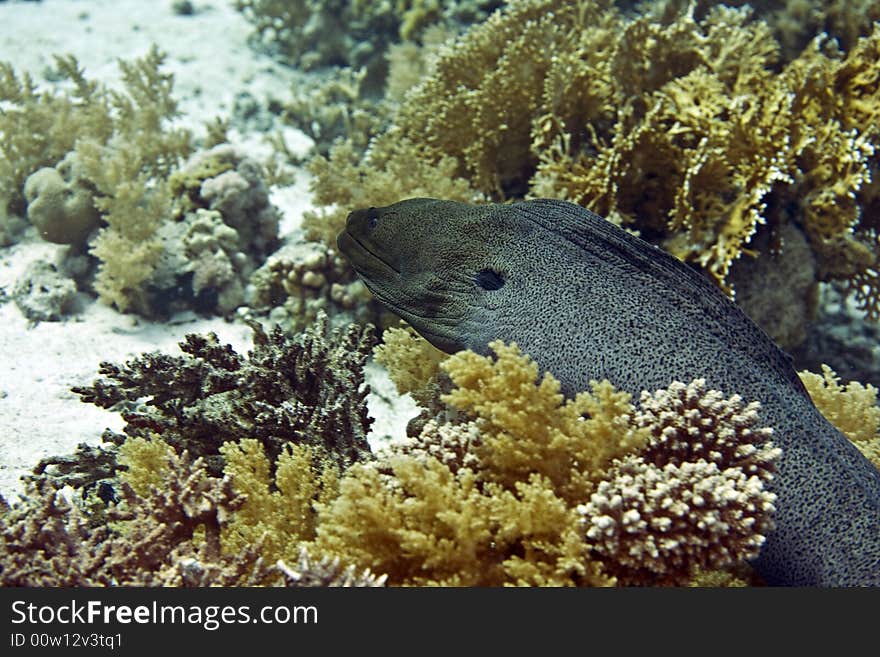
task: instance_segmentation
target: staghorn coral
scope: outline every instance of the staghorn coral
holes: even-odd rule
[[[624,584],[649,583],[685,585],[698,569],[722,569],[756,556],[772,523],[775,495],[764,488],[772,477],[781,452],[768,441],[772,430],[758,427],[758,403],[745,404],[737,395],[726,399],[719,391],[706,390],[703,379],[687,385],[677,382],[653,395],[643,391],[635,424],[650,431],[652,438],[643,452],[616,460],[607,479],[600,482],[587,503],[579,507],[593,551],[606,560],[606,568]]]
[[[102,362],[99,378],[90,386],[72,388],[85,401],[105,408],[122,407],[125,436],[107,432],[104,439],[121,444],[127,436],[146,437],[156,433],[178,451],[206,457],[213,474],[223,470],[219,448],[224,442],[252,438],[261,441],[273,463],[287,443],[321,445],[342,467],[361,458],[370,451],[365,438],[371,422],[365,405],[369,388],[364,384],[363,367],[372,345],[372,329],[352,326],[330,332],[324,315],[303,333],[290,337],[278,328],[269,334],[254,322],[254,348],[246,358],[218,342],[215,335],[188,335],[180,345],[183,357],[149,352],[121,366]]]
[[[123,483],[119,488],[122,501],[107,511],[109,522],[90,529],[81,511],[45,479],[30,487],[25,501],[0,515],[0,580],[7,586],[163,586],[244,585],[263,575],[263,564],[253,549],[232,557],[220,554],[219,535],[229,516],[243,500],[233,493],[229,482],[209,477],[202,461],[170,453],[162,465],[158,486],[151,487],[148,497],[138,496],[131,487]]]
[[[822,375],[806,371],[798,373],[813,401],[825,417],[853,442],[858,449],[880,469],[880,406],[878,406],[877,389],[869,384],[865,386],[853,380],[842,387],[839,377],[831,368],[822,364]]]

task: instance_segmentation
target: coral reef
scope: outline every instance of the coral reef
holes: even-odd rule
[[[0,172],[4,182],[0,195],[7,211],[23,214],[26,201],[28,214],[44,238],[65,243],[80,243],[98,223],[97,211],[103,226],[91,243],[91,252],[101,261],[93,287],[104,300],[124,310],[131,306],[144,281],[150,276],[162,252],[156,234],[169,205],[164,179],[191,148],[189,132],[167,126],[178,109],[171,95],[172,76],[159,71],[165,56],[154,47],[144,58],[130,62],[120,62],[123,90],[111,90],[86,79],[74,57],[55,57],[60,76],[74,85],[71,93],[40,91],[29,75],[18,77],[10,65],[3,63],[0,95],[9,107],[0,119],[3,148],[0,152]]]
[[[382,333],[382,342],[374,350],[374,357],[377,362],[385,367],[400,394],[410,394],[423,407],[436,396],[436,387],[435,380],[440,373],[440,365],[448,356],[421,337],[411,327],[404,325],[400,327],[389,327]]]
[[[360,323],[377,322],[384,312],[373,299],[360,279],[355,276],[345,260],[333,249],[322,243],[290,239],[287,243],[267,258],[264,264],[251,275],[246,299],[251,309],[261,311],[270,310],[270,320],[298,331],[312,322],[321,311],[335,316],[342,309],[346,317]]]
[[[816,273],[779,313],[757,317],[768,331],[794,346],[804,335],[790,320],[811,313],[811,290],[816,281],[840,280],[869,316],[880,314],[879,247],[874,209],[879,188],[870,182],[877,165],[875,124],[880,105],[877,80],[879,29],[838,49],[827,36],[817,36],[787,64],[769,26],[746,9],[715,6],[698,11],[695,4],[645,15],[625,14],[610,1],[525,0],[513,2],[440,49],[426,77],[404,97],[387,130],[358,163],[352,148],[341,147],[312,164],[317,203],[331,207],[309,219],[309,235],[327,240],[341,227],[341,217],[331,204],[365,208],[407,196],[449,197],[440,187],[457,178],[461,196],[507,198],[529,195],[563,198],[583,204],[702,269],[733,295],[732,266],[738,259],[769,256],[800,240],[781,238],[783,226],[794,225],[805,237]],[[433,179],[411,173],[442,166],[444,174]]]
[[[282,118],[285,122],[301,130],[315,141],[315,153],[326,156],[336,140],[349,140],[359,154],[367,148],[371,139],[381,133],[387,125],[390,117],[390,105],[372,97],[369,89],[365,88],[366,69],[342,68],[319,78],[305,77],[292,88],[290,99],[285,102]]]
[[[147,353],[121,366],[103,362],[99,370],[102,377],[89,386],[72,388],[84,401],[106,408],[119,408],[126,423],[124,436],[105,431],[105,441],[122,444],[129,436],[147,438],[156,433],[180,453],[187,451],[194,457],[205,456],[211,473],[219,474],[222,469],[221,444],[248,438],[260,441],[273,463],[288,443],[322,446],[343,467],[369,453],[366,437],[371,421],[367,414],[366,399],[369,389],[364,383],[363,367],[373,343],[372,330],[353,325],[330,332],[326,316],[320,315],[314,325],[302,333],[290,337],[277,327],[270,334],[253,322],[254,346],[247,358],[220,344],[215,335],[188,335],[180,345],[183,356]]]
[[[39,260],[29,264],[18,278],[12,290],[12,297],[24,316],[31,322],[50,321],[60,321],[76,308],[77,291],[75,283],[59,271],[57,265]]]
[[[878,406],[878,391],[874,386],[852,381],[845,386],[841,385],[840,378],[829,366],[822,365],[822,375],[802,370],[799,375],[815,404],[827,419],[852,441],[859,450],[880,469],[880,406]]]
[[[152,272],[141,284],[135,310],[148,316],[163,315],[190,307],[202,312],[228,314],[244,303],[247,281],[253,272],[277,246],[279,212],[269,201],[262,167],[229,145],[222,144],[198,153],[168,177],[167,187],[174,204],[155,232],[161,250]]]
[[[317,552],[334,554],[388,576],[388,584],[523,585],[687,584],[713,567],[716,581],[724,576],[716,569],[737,569],[757,551],[770,524],[773,496],[764,489],[780,452],[765,442],[770,430],[757,427],[757,404],[744,404],[737,396],[727,399],[698,381],[643,395],[640,409],[606,384],[594,383],[593,391],[564,402],[557,382],[549,373],[539,380],[537,366],[514,347],[494,342],[495,360],[460,351],[441,364],[456,385],[444,400],[469,418],[463,423],[428,422],[418,438],[392,445],[374,461],[353,466],[340,479],[338,497],[319,508],[317,537],[312,544]],[[615,516],[633,520],[640,511],[652,523],[630,533],[616,531]],[[662,520],[669,509],[700,508],[693,525]],[[625,485],[626,469],[641,463],[642,476]],[[665,562],[651,562],[651,545],[663,546]]]
[[[27,217],[44,240],[61,244],[75,245],[84,243],[91,232],[99,226],[99,214],[94,205],[93,190],[88,181],[76,176],[77,172],[73,153],[69,153],[57,167],[44,167],[31,174],[25,182],[23,193],[27,204]]]
[[[282,573],[286,586],[309,587],[380,587],[384,585],[387,578],[383,575],[379,576],[373,574],[368,570],[359,572],[353,565],[343,566],[338,559],[331,559],[327,557],[316,559],[310,556],[306,549],[302,548],[295,566],[289,566],[283,561],[277,562],[277,568]]]
[[[749,4],[760,18],[768,23],[781,46],[784,59],[788,61],[796,57],[817,34],[824,33],[837,40],[844,50],[849,50],[860,38],[870,33],[874,23],[880,19],[880,7],[871,0],[746,0],[728,0],[725,4],[732,7]],[[693,5],[696,16],[705,15],[716,3],[705,0],[662,0],[658,2],[645,2],[639,7],[649,13],[660,16],[673,14]]]
[[[854,380],[880,387],[880,323],[865,321],[864,312],[858,310],[854,301],[840,283],[821,283],[818,292],[818,302],[819,312],[809,327],[805,341],[795,350],[791,352],[799,369],[820,372],[823,364],[827,364],[845,380]]]
[[[259,543],[261,556],[268,564],[281,560],[297,560],[304,541],[314,540],[317,523],[317,506],[333,499],[338,491],[339,469],[332,458],[307,445],[289,445],[279,455],[273,467],[260,443],[252,439],[246,439],[236,443],[227,443],[220,448],[226,462],[224,473],[231,481],[235,490],[245,496],[246,500],[241,508],[235,513],[231,524],[223,537],[223,546],[226,553],[235,554]],[[274,478],[270,474],[274,468]]]
[[[93,139],[105,142],[112,136],[115,126],[109,94],[99,88],[97,83],[86,79],[75,58],[54,56],[55,74],[60,81],[69,81],[74,88],[69,94],[40,90],[35,80],[28,74],[17,74],[10,63],[0,61],[0,101],[5,105],[0,119],[0,214],[24,214],[26,202],[23,195],[23,187],[27,177],[42,167],[52,167],[70,152],[78,139]]]
[[[512,345],[494,342],[495,359],[461,351],[440,364],[453,386],[442,398],[449,412],[427,422],[417,437],[391,444],[372,459],[357,459],[366,452],[350,419],[317,434],[314,424],[288,440],[267,440],[265,425],[291,424],[293,400],[281,401],[278,388],[306,369],[296,388],[312,393],[342,366],[325,366],[336,355],[359,373],[370,345],[363,330],[335,334],[335,355],[326,343],[326,318],[309,335],[290,340],[255,329],[255,348],[247,361],[210,338],[189,337],[182,360],[146,355],[122,369],[103,365],[104,379],[79,394],[106,407],[125,402],[128,438],[120,441],[114,463],[91,452],[84,456],[97,473],[111,474],[110,493],[76,503],[60,495],[58,485],[92,486],[100,479],[58,460],[62,478],[34,476],[26,501],[0,514],[0,580],[7,585],[295,585],[299,586],[456,585],[732,585],[740,583],[745,560],[754,555],[770,525],[774,497],[764,489],[779,455],[757,423],[758,405],[706,389],[700,380],[641,396],[638,408],[606,382],[565,401],[558,382]],[[308,417],[331,416],[347,405],[362,405],[355,418],[366,424],[360,385],[347,378],[334,394],[308,409]],[[224,414],[221,398],[233,384],[251,396]],[[185,446],[201,447],[206,456],[193,460]],[[210,458],[222,455],[223,465],[212,467]],[[203,450],[209,435],[217,447]]]
[[[236,0],[235,5],[256,28],[252,41],[303,70],[326,66],[350,66],[375,70],[378,77],[384,72],[384,57],[388,44],[400,40],[418,40],[427,27],[438,23],[457,28],[481,20],[504,2],[497,0],[453,0],[440,3],[435,0],[405,0],[397,2],[378,2],[327,0],[299,0],[292,2],[276,0]]]
[[[318,209],[304,214],[303,225],[307,238],[333,246],[338,234],[344,226],[346,217],[352,208],[380,207],[408,197],[428,197],[467,201],[476,200],[480,196],[465,179],[456,175],[457,162],[449,156],[432,162],[422,155],[415,143],[387,133],[376,139],[361,161],[351,142],[339,142],[332,147],[328,157],[317,156],[309,164],[309,170],[314,176],[311,190]]]
[[[253,552],[225,558],[219,551],[219,531],[242,498],[233,493],[229,482],[207,476],[202,462],[175,456],[169,458],[160,479],[162,488],[154,487],[147,498],[138,496],[129,485],[118,487],[123,501],[107,512],[116,526],[104,525],[90,530],[81,511],[63,497],[61,492],[44,482],[42,487],[29,489],[26,501],[0,515],[0,580],[7,586],[106,586],[115,585],[156,586],[220,584],[247,584],[249,572],[260,566]],[[204,541],[193,540],[197,532],[203,532]]]
[[[0,153],[0,171],[5,172],[2,195],[6,214],[25,211],[43,239],[87,249],[98,261],[97,272],[87,267],[77,283],[117,309],[155,317],[190,308],[203,312],[228,314],[243,303],[248,277],[278,245],[278,212],[269,202],[264,167],[227,145],[217,145],[180,164],[192,151],[190,132],[169,126],[178,109],[172,94],[173,77],[161,70],[165,55],[154,48],[143,59],[121,63],[122,90],[111,90],[86,79],[74,58],[56,58],[60,73],[74,84],[73,93],[38,92],[33,79],[17,76],[10,66],[4,65],[0,93],[11,109],[0,118],[3,149]],[[7,220],[4,241],[14,239],[14,226]],[[51,129],[43,125],[54,111],[56,122]],[[211,139],[219,137],[220,126],[214,126]]]
[[[223,550],[221,538],[245,501],[244,495],[233,491],[231,480],[209,476],[203,460],[177,454],[163,442],[134,439],[122,449],[129,452],[124,460],[134,467],[117,484],[119,499],[108,503],[101,522],[93,523],[87,513],[45,478],[31,483],[23,501],[10,508],[4,504],[0,510],[0,582],[4,586],[252,586],[256,584],[282,586],[382,586],[384,579],[327,558],[313,559],[303,547],[295,558],[293,569],[283,563],[270,564],[260,555],[260,540],[233,552]],[[127,481],[130,472],[139,480],[135,487]]]

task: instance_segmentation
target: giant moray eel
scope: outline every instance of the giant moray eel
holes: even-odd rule
[[[707,278],[669,255],[579,206],[555,200],[537,200],[507,205],[475,205],[432,199],[411,199],[385,207],[353,211],[337,245],[375,296],[437,347],[449,353],[466,348],[485,355],[491,340],[514,341],[542,367],[558,377],[567,396],[588,388],[590,380],[606,379],[632,395],[701,377],[713,388],[762,402],[762,421],[774,429],[774,442],[784,450],[772,488],[777,495],[776,525],[753,565],[769,584],[834,586],[880,585],[880,472],[815,408],[786,354]]]

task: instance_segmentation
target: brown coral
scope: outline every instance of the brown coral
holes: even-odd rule
[[[203,461],[169,453],[161,463],[157,486],[152,486],[144,497],[139,495],[124,482],[117,488],[122,501],[106,511],[110,524],[90,529],[81,511],[45,480],[29,491],[27,500],[0,516],[0,578],[5,586],[100,586],[123,585],[152,586],[185,586],[250,584],[267,576],[256,545],[236,555],[222,555],[220,548],[221,531],[244,499],[233,491],[230,482],[208,476]]]

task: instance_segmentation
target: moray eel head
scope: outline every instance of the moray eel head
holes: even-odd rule
[[[515,274],[502,256],[502,246],[521,239],[522,227],[505,221],[491,207],[417,197],[386,206],[355,210],[349,215],[345,229],[338,235],[337,245],[376,298],[396,314],[402,317],[435,346],[449,353],[471,347],[482,352],[491,338],[489,331],[515,284]]]

